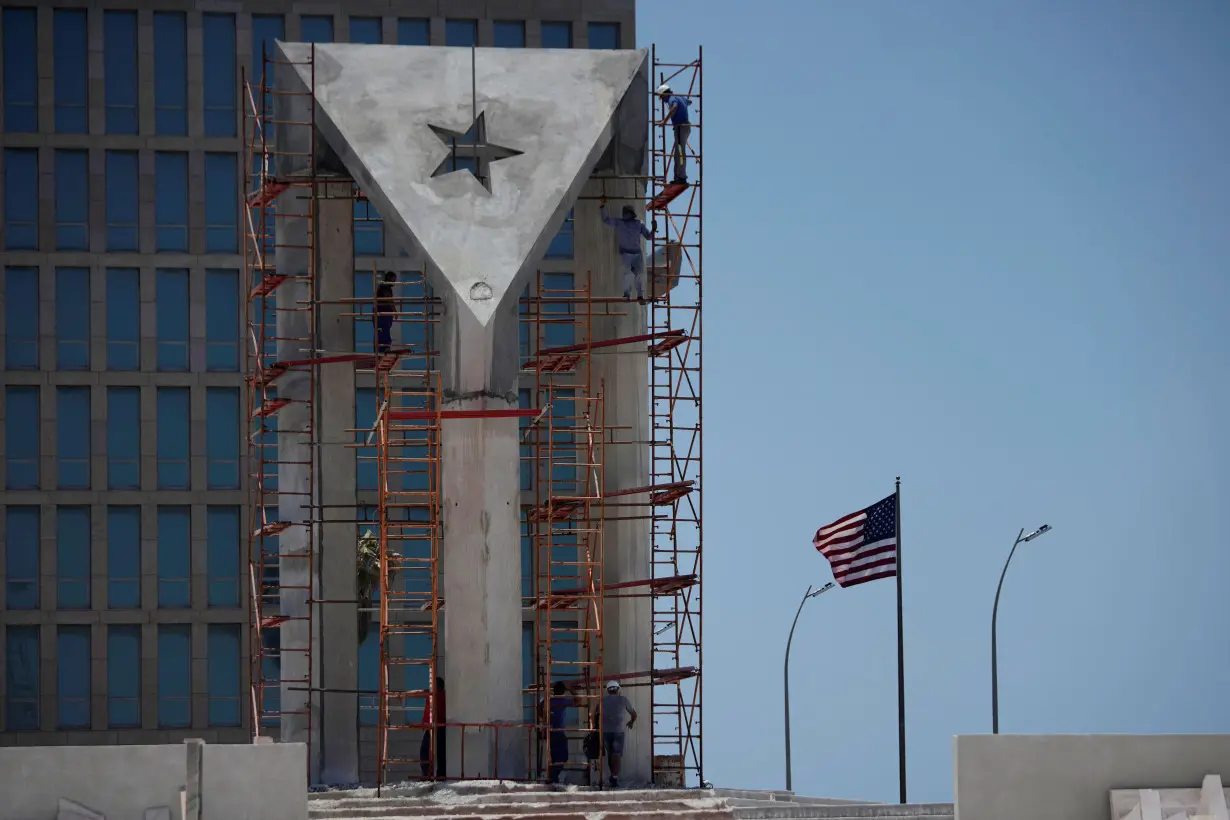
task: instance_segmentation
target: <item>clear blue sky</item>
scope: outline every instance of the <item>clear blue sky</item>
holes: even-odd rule
[[[1017,551],[1000,610],[1000,731],[1014,733],[1230,732],[1227,622],[1230,366],[1230,6],[1218,0],[1028,3],[952,0],[661,0],[640,3],[638,40],[679,62],[705,46],[705,600],[705,776],[722,786],[782,787],[782,653],[791,617],[806,586],[832,577],[809,540],[817,527],[891,493],[894,474],[902,474],[910,801],[951,801],[951,737],[990,731],[989,624],[995,583],[1017,529],[1050,523],[1055,531]],[[894,584],[881,581],[828,594],[807,604],[795,639],[792,682],[795,789],[803,793],[897,800]]]

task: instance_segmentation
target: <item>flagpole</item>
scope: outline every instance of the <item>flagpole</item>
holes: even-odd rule
[[[900,803],[907,804],[906,735],[904,674],[903,614],[902,599],[902,574],[901,509],[900,476],[896,476],[896,569],[897,591],[897,631],[898,635],[897,654],[898,678],[898,718],[899,740],[899,781]]]

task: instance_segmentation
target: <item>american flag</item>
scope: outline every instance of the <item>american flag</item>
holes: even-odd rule
[[[867,508],[843,517],[817,531],[812,544],[829,560],[836,583],[843,588],[883,578],[896,576],[897,570],[897,497],[895,493]]]

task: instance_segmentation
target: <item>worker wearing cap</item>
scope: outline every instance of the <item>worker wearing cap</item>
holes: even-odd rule
[[[642,246],[641,238],[651,239],[656,231],[656,219],[652,224],[652,228],[647,228],[641,220],[637,218],[635,210],[630,206],[625,205],[622,210],[621,219],[610,217],[606,209],[606,201],[603,197],[600,202],[600,214],[602,221],[616,229],[618,247],[624,278],[624,298],[630,300],[633,286],[635,286],[638,301],[644,303],[645,277],[645,261]]]
[[[376,326],[376,353],[381,354],[388,352],[392,345],[392,327],[397,307],[392,286],[398,280],[395,272],[390,271],[385,273],[382,283],[377,286],[375,293],[375,300],[374,315]]]
[[[658,124],[665,125],[669,120],[674,130],[674,145],[672,153],[674,161],[674,183],[687,184],[687,147],[691,128],[689,115],[690,99],[675,94],[669,85],[663,84],[656,91],[666,110],[666,114]]]
[[[624,743],[624,728],[632,728],[637,718],[637,713],[627,698],[620,693],[620,684],[616,681],[609,681],[606,687],[607,694],[602,698],[602,737],[610,771],[610,787],[618,787]],[[625,725],[625,711],[629,717]]]

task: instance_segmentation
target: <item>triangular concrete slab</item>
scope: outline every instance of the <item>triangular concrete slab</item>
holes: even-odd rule
[[[629,92],[644,94],[646,51],[628,51],[455,48],[341,44],[316,45],[313,66],[309,44],[277,43],[305,89],[315,87],[317,128],[384,219],[412,235],[442,277],[485,327],[500,307],[518,296],[611,139],[613,118]],[[438,135],[444,132],[464,134],[475,124],[477,114],[483,116],[487,142],[503,150],[487,154],[478,173],[435,174],[454,149]]]

